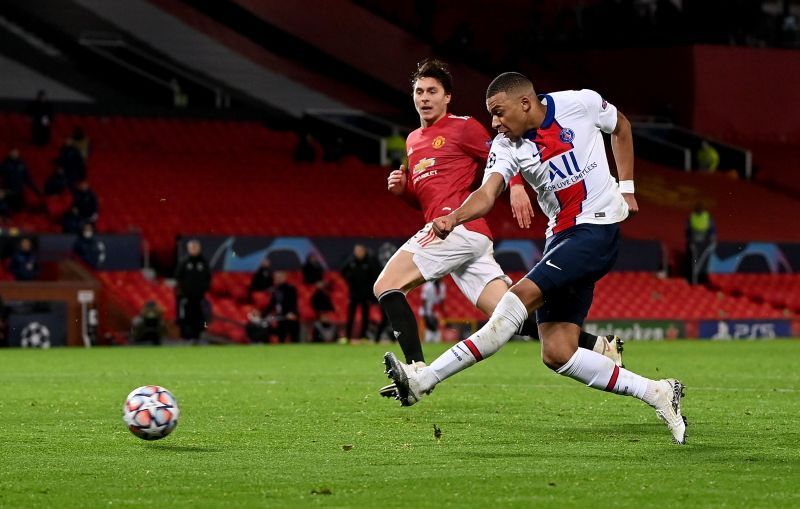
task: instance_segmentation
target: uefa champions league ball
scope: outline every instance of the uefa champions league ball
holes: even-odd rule
[[[128,396],[125,402],[123,419],[129,430],[135,435],[145,440],[157,440],[165,437],[171,433],[177,425],[180,412],[176,399],[167,389],[154,385],[147,385],[133,390]]]
[[[31,322],[23,328],[21,332],[21,347],[41,348],[45,349],[50,348],[50,332],[48,327],[38,322]]]

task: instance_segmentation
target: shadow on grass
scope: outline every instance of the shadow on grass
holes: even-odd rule
[[[185,445],[165,443],[151,443],[152,448],[166,451],[179,452],[202,453],[210,453],[223,452],[220,448],[195,445]]]

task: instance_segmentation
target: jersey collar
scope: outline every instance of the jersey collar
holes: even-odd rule
[[[523,138],[530,140],[534,140],[538,129],[546,129],[551,126],[555,118],[555,105],[552,97],[548,94],[539,94],[537,97],[541,100],[546,100],[547,109],[546,110],[545,117],[541,125],[537,128],[531,129],[524,134]]]
[[[553,100],[551,96],[547,94],[541,94],[537,96],[540,100],[544,98],[547,102],[547,108],[546,112],[545,117],[540,128],[545,129],[549,128],[554,120],[555,116],[555,105]]]

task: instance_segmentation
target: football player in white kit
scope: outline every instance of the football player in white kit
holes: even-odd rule
[[[487,214],[511,177],[519,173],[535,190],[540,206],[549,218],[545,250],[541,261],[503,296],[486,325],[469,338],[458,343],[425,368],[401,363],[389,352],[384,359],[388,374],[397,387],[401,402],[405,407],[414,404],[440,382],[498,351],[534,310],[539,328],[543,362],[557,373],[580,381],[591,387],[641,399],[653,407],[670,430],[675,444],[685,444],[686,421],[681,412],[684,385],[676,379],[650,380],[619,366],[601,354],[577,347],[578,335],[592,303],[594,284],[610,270],[617,258],[619,241],[619,223],[638,211],[633,184],[633,144],[630,124],[623,114],[594,91],[588,90],[558,92],[538,97],[530,80],[520,73],[503,73],[488,88],[486,98],[494,129],[499,133],[493,142],[482,185],[454,211],[433,221],[433,229],[440,238],[446,237],[456,226]],[[612,147],[620,182],[611,176],[601,132],[611,133]]]

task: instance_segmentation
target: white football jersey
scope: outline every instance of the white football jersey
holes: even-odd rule
[[[503,134],[498,134],[493,141],[485,173],[484,180],[492,173],[500,173],[508,186],[509,180],[519,172],[534,189],[540,206],[549,219],[546,237],[579,223],[611,224],[623,221],[628,215],[628,207],[619,190],[618,184],[610,172],[601,131],[611,134],[617,123],[617,109],[592,90],[585,89],[578,91],[563,91],[541,96],[542,102],[547,107],[545,119],[539,128],[530,131],[517,141],[512,141]]]

